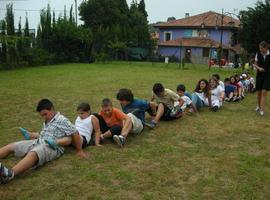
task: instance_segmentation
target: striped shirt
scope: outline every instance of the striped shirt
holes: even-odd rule
[[[65,117],[58,112],[55,115],[51,121],[47,123],[43,123],[43,127],[40,133],[40,139],[44,139],[48,138],[57,139],[72,135],[73,134],[77,132],[77,131],[74,125]]]

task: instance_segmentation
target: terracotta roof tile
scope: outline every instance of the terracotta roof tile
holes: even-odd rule
[[[221,14],[214,12],[210,11],[204,13],[188,17],[176,20],[171,21],[166,23],[160,23],[155,25],[155,27],[161,28],[170,27],[202,27],[203,24],[205,28],[206,27],[212,27],[221,26],[222,16]],[[228,16],[224,15],[223,22],[223,27],[235,27],[235,28],[239,27],[240,23],[240,21],[230,16]]]

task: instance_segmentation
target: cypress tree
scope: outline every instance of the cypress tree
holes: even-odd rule
[[[24,36],[29,37],[30,36],[29,31],[29,25],[28,18],[26,15],[25,23],[24,32]]]
[[[20,36],[22,35],[21,24],[21,18],[20,16],[18,26],[18,30],[17,35]]]
[[[4,20],[2,20],[0,24],[1,24],[1,33],[2,35],[6,35],[6,21]]]
[[[75,24],[75,22],[73,14],[73,5],[72,4],[70,8],[69,21],[70,24]]]
[[[15,34],[14,21],[13,5],[14,4],[7,4],[6,9],[6,23],[7,35],[13,35]]]
[[[145,17],[147,20],[148,15],[146,11],[145,4],[144,0],[141,0],[139,4],[138,5],[138,9]]]

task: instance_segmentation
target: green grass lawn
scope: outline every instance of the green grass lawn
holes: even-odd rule
[[[141,135],[129,137],[125,148],[121,149],[114,143],[108,142],[102,147],[91,146],[85,150],[90,154],[89,160],[81,160],[77,158],[73,149],[67,149],[66,154],[59,159],[49,163],[41,168],[24,173],[8,184],[0,186],[0,199],[137,199],[266,199],[270,199],[270,105],[268,100],[266,107],[266,115],[262,118],[255,113],[256,99],[256,94],[248,94],[244,101],[236,103],[226,103],[220,111],[214,113],[205,108],[198,115],[186,116],[176,121],[159,123],[155,130],[145,129]],[[110,97],[113,101],[115,106],[120,107],[115,97],[117,90],[124,87],[131,89],[137,98],[150,99],[152,86],[156,82],[162,82],[166,88],[175,89],[177,84],[184,83],[189,91],[193,91],[195,85],[200,78],[209,78],[212,73],[219,73],[223,79],[236,71],[213,69],[209,72],[208,67],[188,65],[182,71],[175,63],[168,66],[162,64],[117,62],[105,64],[71,64],[20,69],[13,71],[0,71],[0,146],[22,139],[17,127],[24,127],[30,130],[40,130],[42,121],[35,109],[37,102],[42,98],[49,98],[54,102],[56,109],[74,122],[76,115],[76,107],[81,100],[90,102],[93,112],[99,111],[101,98]],[[19,160],[11,156],[7,159],[0,160],[7,166],[12,166]]]

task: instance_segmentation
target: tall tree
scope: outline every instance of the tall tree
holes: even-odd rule
[[[147,18],[148,17],[148,13],[147,13],[145,4],[144,0],[141,0],[139,4],[138,5],[138,9],[142,14],[143,12],[143,15]]]
[[[6,43],[6,38],[4,37],[0,37],[0,41],[2,44],[2,48],[0,48],[0,63],[5,63],[6,61],[6,52],[7,54],[6,49],[7,51],[6,46],[7,46]],[[0,23],[1,35],[4,36],[6,35],[6,24],[5,20],[1,20]]]
[[[73,6],[72,4],[70,8],[69,19],[69,23],[71,24],[75,24],[75,21],[73,13]]]
[[[20,36],[22,35],[21,22],[21,16],[19,19],[18,26],[18,30],[17,35]]]
[[[52,35],[51,16],[51,11],[50,6],[48,3],[47,9],[42,9],[40,13],[40,26],[39,24],[40,32],[40,41],[42,45],[42,48],[47,49],[45,50],[51,51],[52,43],[51,45],[52,41],[51,39]]]
[[[130,11],[131,13],[136,11],[138,9],[138,5],[137,0],[132,0],[130,7]]]
[[[267,0],[263,1],[259,1],[256,3],[254,8],[249,8],[245,11],[240,11],[242,29],[240,31],[239,35],[239,39],[244,48],[249,52],[254,53],[258,50],[258,45],[260,41],[265,40],[269,42],[270,42],[270,24],[264,22],[270,21],[270,0]]]
[[[119,11],[120,9],[121,13],[126,14],[128,14],[129,8],[127,3],[126,0],[117,0]]]
[[[28,18],[26,15],[25,21],[24,32],[24,36],[29,37],[30,36],[29,31],[29,25]]]
[[[1,20],[0,23],[1,27],[0,25],[1,29],[1,34],[4,35],[6,34],[6,21],[5,20]]]
[[[79,9],[79,15],[81,16],[81,20],[83,20],[86,26],[93,28],[91,29],[96,29],[101,26],[106,27],[111,27],[116,24],[120,21],[119,15],[120,17],[120,12],[118,7],[117,6],[117,1],[113,0],[87,0],[89,1],[84,1],[80,4]]]
[[[15,34],[14,19],[13,6],[12,2],[11,4],[7,4],[6,7],[6,23],[7,35],[13,35]]]
[[[66,8],[66,4],[64,7],[64,21],[67,21],[67,15]]]
[[[26,48],[31,47],[32,42],[33,44],[32,38],[28,37],[30,36],[29,27],[28,17],[26,13],[25,21],[24,32],[25,39],[24,37],[24,47]]]

